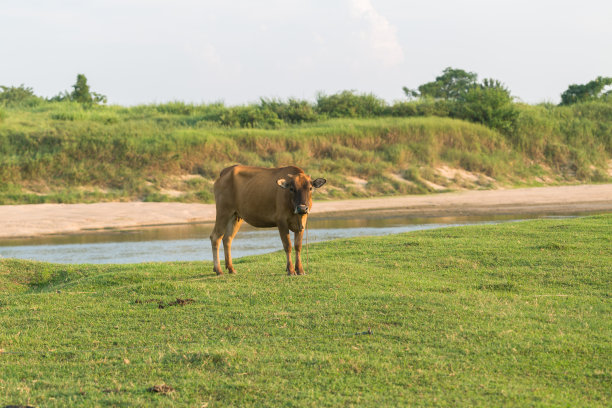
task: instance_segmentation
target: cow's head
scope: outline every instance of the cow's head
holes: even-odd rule
[[[320,178],[313,180],[307,175],[302,173],[295,175],[290,174],[285,178],[277,179],[277,184],[282,188],[288,190],[291,196],[291,200],[294,214],[308,214],[312,205],[312,191],[316,188],[323,186],[326,182],[326,179]]]

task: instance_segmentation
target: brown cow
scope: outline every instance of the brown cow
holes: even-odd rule
[[[216,220],[211,239],[214,263],[214,270],[218,275],[222,275],[219,258],[219,242],[223,239],[225,258],[225,266],[229,273],[235,273],[231,257],[231,244],[243,221],[257,228],[278,227],[287,259],[286,269],[289,275],[304,274],[301,258],[302,237],[308,214],[312,206],[312,190],[325,184],[326,180],[320,177],[313,181],[300,168],[292,166],[281,168],[265,168],[234,165],[221,171],[219,178],[214,182],[214,190],[216,206]],[[295,269],[291,261],[291,244],[289,230],[294,232],[296,256]]]

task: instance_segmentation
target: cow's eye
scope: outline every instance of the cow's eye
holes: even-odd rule
[[[291,185],[290,190],[291,192],[295,192],[295,188],[292,186]]]

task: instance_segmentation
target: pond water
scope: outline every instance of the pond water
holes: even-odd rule
[[[22,239],[0,240],[0,257],[36,260],[57,263],[126,263],[212,260],[211,246],[209,238],[213,225],[207,223],[128,230],[110,230],[101,232]],[[351,214],[350,218],[326,218],[322,216],[311,216],[308,223],[308,237],[310,243],[325,241],[341,238],[365,236],[375,236],[454,226],[508,222],[537,218],[546,218],[546,215],[447,217],[417,218],[406,216],[378,216],[372,213]],[[283,249],[277,229],[256,229],[244,224],[232,244],[232,254],[234,258],[277,251]]]

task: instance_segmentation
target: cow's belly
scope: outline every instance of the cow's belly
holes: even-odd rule
[[[248,213],[243,214],[239,214],[240,217],[250,225],[257,228],[265,228],[276,227],[277,225],[275,220],[268,217],[263,216],[260,214]]]
[[[277,227],[277,224],[272,222],[268,222],[257,220],[249,220],[245,219],[246,222],[250,225],[257,228],[266,228]]]

